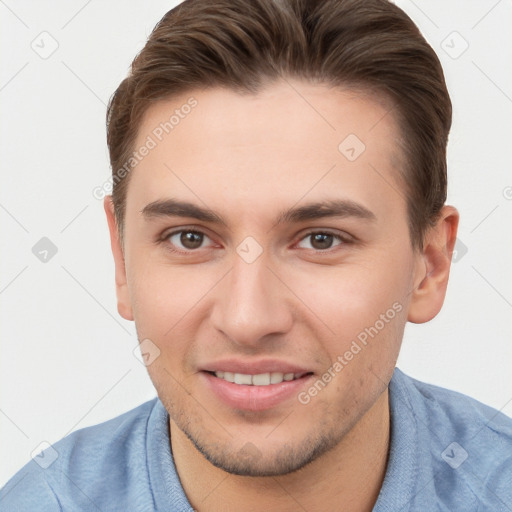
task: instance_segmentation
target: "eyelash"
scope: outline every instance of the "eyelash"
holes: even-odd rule
[[[313,235],[322,234],[331,236],[341,243],[337,245],[324,250],[318,249],[304,249],[313,251],[317,254],[329,254],[341,245],[350,244],[354,240],[348,236],[344,236],[338,233],[335,233],[328,230],[311,230],[303,235],[297,243],[302,241]],[[166,247],[170,252],[188,256],[200,250],[202,248],[185,250],[181,250],[173,248],[170,243],[167,243],[172,236],[182,233],[190,232],[210,238],[206,233],[194,228],[181,228],[181,229],[169,232],[162,236],[159,242],[162,243],[166,243]]]

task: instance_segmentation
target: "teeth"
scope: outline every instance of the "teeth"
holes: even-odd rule
[[[216,377],[223,379],[229,382],[244,385],[266,386],[272,384],[278,384],[284,381],[291,381],[303,375],[301,374],[288,373],[284,374],[279,372],[266,373],[254,375],[219,371],[215,372]]]
[[[234,376],[234,381],[236,384],[240,384],[251,385],[252,383],[252,377],[251,375],[235,373]]]
[[[279,383],[283,381],[283,374],[278,372],[274,372],[270,374],[270,383],[273,384]]]
[[[269,385],[271,381],[270,377],[270,373],[266,373],[264,374],[260,374],[252,376],[252,384],[255,385],[261,386],[265,385]]]

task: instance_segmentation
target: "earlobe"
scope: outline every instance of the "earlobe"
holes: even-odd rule
[[[121,243],[114,211],[114,207],[111,196],[106,196],[104,200],[104,206],[110,233],[111,246],[115,264],[115,278],[118,312],[125,320],[134,320],[133,315],[127,282],[125,260]]]
[[[459,217],[458,211],[453,206],[444,206],[439,219],[435,226],[426,234],[423,249],[419,254],[415,271],[414,287],[408,313],[408,321],[415,323],[422,323],[427,322],[434,318],[440,311],[444,301],[448,282],[452,255],[456,239]]]

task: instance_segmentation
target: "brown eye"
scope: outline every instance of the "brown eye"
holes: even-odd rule
[[[312,247],[318,250],[327,249],[331,247],[333,242],[333,235],[328,234],[324,233],[318,233],[310,235],[311,239],[311,243]]]
[[[341,245],[347,241],[340,235],[335,234],[327,232],[318,231],[309,233],[304,237],[302,239],[299,244],[299,247],[307,249],[311,249],[319,251],[325,251],[337,245]],[[309,247],[303,244],[307,241],[309,243]]]
[[[195,231],[189,230],[183,230],[169,234],[168,239],[172,245],[177,246],[179,249],[184,248],[182,249],[192,250],[201,247],[205,237],[203,233]]]

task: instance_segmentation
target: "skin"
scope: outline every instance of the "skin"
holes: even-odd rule
[[[202,511],[285,510],[331,511],[343,503],[345,512],[372,510],[386,471],[390,425],[388,387],[400,349],[405,322],[427,322],[438,313],[444,301],[459,213],[446,205],[436,226],[427,233],[423,251],[411,247],[403,187],[397,178],[400,161],[397,126],[385,106],[362,94],[290,80],[268,85],[256,95],[242,95],[220,88],[194,91],[153,105],[146,113],[137,138],[136,147],[192,95],[199,104],[132,170],[127,195],[123,248],[120,242],[110,196],[104,200],[115,260],[118,309],[123,318],[135,321],[139,340],[150,339],[161,352],[147,370],[170,417],[171,447],[181,482],[194,509]],[[247,411],[228,406],[204,384],[203,368],[227,356],[248,362],[268,358],[293,363],[313,373],[300,390],[307,391],[348,349],[361,332],[396,304],[402,309],[305,405],[295,396],[263,411]],[[333,199],[350,200],[373,212],[373,220],[350,215],[276,224],[279,213],[290,208]],[[144,215],[141,211],[151,203],[172,198],[212,209],[226,224],[176,216]],[[348,134],[355,134],[367,147],[352,163],[337,148]],[[236,249],[248,235],[257,241],[263,253],[248,264]],[[198,248],[179,235],[165,236],[179,228],[199,230]],[[327,237],[323,246],[308,230],[341,235],[345,241]]]

